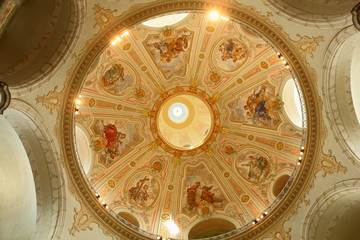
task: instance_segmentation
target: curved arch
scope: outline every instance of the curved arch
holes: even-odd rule
[[[294,72],[299,80],[300,85],[303,90],[308,120],[305,150],[305,154],[301,166],[297,171],[299,175],[295,178],[286,195],[279,204],[272,208],[273,212],[267,215],[265,220],[257,223],[256,227],[251,228],[251,223],[240,229],[234,231],[230,237],[234,239],[239,237],[250,238],[255,238],[259,236],[272,226],[284,218],[290,207],[294,206],[306,185],[313,176],[314,162],[319,152],[320,142],[319,138],[321,113],[319,107],[315,103],[317,95],[313,82],[315,82],[315,74],[305,66],[304,62],[291,42],[283,33],[270,22],[250,8],[243,5],[228,3],[194,1],[178,2],[174,1],[170,3],[159,2],[135,8],[114,20],[110,25],[91,40],[88,46],[84,51],[69,76],[67,87],[64,91],[66,102],[64,102],[60,112],[62,129],[64,133],[62,141],[65,143],[72,142],[74,137],[73,130],[74,123],[71,109],[75,109],[74,100],[79,91],[85,75],[89,69],[89,65],[109,43],[112,38],[126,29],[151,17],[167,12],[178,11],[200,11],[205,12],[211,9],[221,9],[227,16],[252,28],[268,39],[272,39],[275,48],[282,52],[292,67]],[[76,187],[75,191],[84,202],[91,207],[93,214],[102,217],[109,230],[116,235],[129,236],[140,239],[147,239],[157,237],[153,235],[140,230],[136,232],[120,223],[114,217],[113,211],[109,211],[98,203],[94,192],[92,192],[82,174],[76,159],[74,146],[64,144],[63,150],[67,159],[65,163],[70,176]]]
[[[2,52],[0,58],[3,60],[0,65],[0,78],[12,88],[13,94],[15,90],[19,93],[23,94],[27,92],[31,86],[38,86],[49,80],[48,76],[55,73],[65,62],[63,59],[69,58],[76,39],[82,28],[82,24],[84,1],[64,0],[53,0],[44,2],[40,0],[33,1],[25,1],[17,10],[4,32],[0,40],[0,52]]]
[[[359,232],[359,228],[345,231],[345,226],[342,220],[346,219],[346,225],[350,225],[352,227],[358,223],[358,214],[360,210],[360,179],[350,179],[336,184],[331,188],[323,193],[312,205],[305,219],[305,220],[302,232],[302,239],[307,239],[311,240],[320,239],[340,239],[338,234],[342,234],[341,239],[357,239]],[[348,214],[352,212],[355,214]]]
[[[299,92],[302,90],[297,89],[296,82],[295,84],[295,79],[291,78],[285,80],[281,87],[283,89],[281,90],[284,104],[284,110],[285,114],[284,114],[296,128],[300,128],[303,126],[302,109],[302,104],[300,100],[300,96]]]
[[[88,146],[90,146],[89,138],[88,135],[84,129],[83,129],[80,124],[79,126],[75,126],[76,140],[77,151],[80,162],[85,174],[89,174],[88,173],[92,166],[92,154],[89,149]]]
[[[331,5],[324,2],[318,1],[318,4],[314,1],[306,1],[298,2],[300,1],[280,0],[263,0],[264,4],[276,13],[289,21],[302,25],[307,26],[312,26],[318,28],[340,28],[346,26],[351,25],[352,21],[352,17],[350,12],[352,7],[351,3],[347,3],[340,7],[337,5]],[[357,3],[354,1],[354,5]]]
[[[7,110],[5,115],[9,122],[13,126],[26,150],[34,177],[36,192],[37,211],[36,230],[34,235],[34,239],[48,239],[54,237],[57,233],[62,231],[63,222],[65,207],[65,192],[63,180],[63,175],[59,163],[60,161],[56,147],[49,131],[46,127],[45,123],[38,113],[30,106],[20,100],[12,99],[11,107]]]
[[[211,237],[221,235],[236,229],[236,225],[232,222],[226,219],[213,217],[215,218],[205,219],[207,220],[201,220],[191,227],[188,234],[188,238],[191,239],[198,239]]]
[[[34,180],[26,150],[23,145],[14,129],[7,120],[4,115],[0,115],[0,161],[1,165],[0,172],[1,194],[0,213],[1,211],[0,222],[0,239],[12,239],[16,240],[31,239],[35,232],[36,218],[36,212],[37,208],[36,203],[36,197]],[[19,226],[21,226],[21,231],[19,231]]]
[[[330,122],[330,127],[334,134],[336,139],[343,151],[348,157],[351,160],[356,160],[359,164],[360,150],[360,125],[357,119],[352,98],[351,79],[351,64],[353,60],[353,55],[352,53],[360,40],[360,34],[353,25],[341,31],[333,40],[328,48],[324,59],[323,72],[324,77],[323,80],[323,93],[325,109]]]

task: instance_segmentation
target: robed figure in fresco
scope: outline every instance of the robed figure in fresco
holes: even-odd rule
[[[242,164],[242,166],[248,166],[248,174],[247,176],[249,180],[260,181],[264,176],[268,167],[268,163],[266,159],[263,156],[255,157],[251,155],[249,157],[249,162],[246,164]]]
[[[145,177],[137,182],[135,187],[130,188],[129,191],[130,199],[134,200],[136,202],[141,205],[146,205],[146,203],[149,197],[149,195],[147,191],[149,187],[145,182],[150,180],[146,175]]]
[[[200,182],[196,182],[195,185],[192,186],[187,189],[187,201],[188,209],[191,210],[195,207],[199,206],[196,200],[197,195],[197,191],[200,186]]]
[[[229,39],[221,44],[219,47],[219,51],[222,53],[221,57],[222,61],[232,60],[234,62],[246,58],[247,54],[247,49],[245,45],[241,42],[239,41],[235,41],[231,39]]]
[[[187,209],[190,211],[199,206],[203,201],[209,204],[213,204],[216,202],[221,202],[224,200],[215,197],[215,193],[212,192],[212,190],[213,186],[202,186],[200,191],[201,182],[195,182],[195,184],[187,189],[187,195],[186,199],[187,205]]]
[[[267,100],[265,96],[266,91],[266,87],[264,86],[257,92],[255,92],[255,89],[253,94],[249,95],[245,106],[244,104],[244,109],[247,110],[247,116],[252,118],[254,122],[254,123],[259,121],[264,125],[266,126],[270,124],[271,120],[271,118],[269,114],[269,109],[267,109]]]
[[[189,40],[187,35],[180,35],[182,36],[178,36],[171,38],[163,39],[158,42],[156,42],[152,44],[155,49],[159,51],[160,57],[161,62],[166,63],[168,63],[172,61],[172,59],[177,58],[181,52],[183,52],[187,49]]]
[[[119,153],[119,148],[122,143],[124,142],[120,141],[126,137],[126,134],[123,133],[117,130],[117,127],[113,124],[111,124],[111,123],[103,127],[103,134],[107,142],[106,143],[105,148],[105,152],[109,155],[111,159],[114,159],[116,155],[120,154]]]
[[[102,75],[101,80],[105,88],[111,88],[109,87],[119,86],[121,82],[124,82],[124,68],[121,64],[117,63],[115,64],[113,64],[110,68],[106,70],[104,74]]]

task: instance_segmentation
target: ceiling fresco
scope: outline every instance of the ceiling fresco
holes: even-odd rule
[[[108,46],[91,66],[80,93],[82,97],[79,113],[76,117],[76,124],[88,138],[89,146],[78,144],[78,148],[91,148],[91,166],[86,174],[92,187],[102,198],[112,210],[119,214],[126,213],[136,219],[140,228],[159,235],[169,235],[166,222],[172,219],[181,230],[175,237],[183,240],[195,224],[207,219],[224,219],[238,228],[252,221],[269,208],[286,182],[280,180],[294,172],[303,138],[303,129],[296,126],[286,115],[282,93],[283,85],[293,76],[271,46],[250,29],[235,22],[222,19],[211,20],[207,14],[191,14],[174,25],[156,28],[140,24],[129,29],[119,41]]]

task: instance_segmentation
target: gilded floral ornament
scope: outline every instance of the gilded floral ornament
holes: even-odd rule
[[[91,231],[93,230],[93,227],[90,227],[90,224],[95,221],[95,220],[92,215],[85,211],[85,210],[83,207],[81,210],[77,210],[77,208],[74,208],[75,213],[74,218],[73,226],[69,229],[69,233],[73,236],[74,236],[76,232],[80,232],[80,230],[84,231],[88,229]]]
[[[341,172],[345,173],[349,170],[336,160],[335,156],[332,155],[332,151],[330,149],[328,150],[329,154],[323,154],[320,159],[320,160],[317,165],[317,171],[324,171],[323,176],[324,178],[327,174],[331,174]]]
[[[276,231],[272,233],[271,239],[276,240],[290,240],[291,238],[291,237],[290,233],[292,229],[290,228],[288,228],[287,232],[285,229],[281,229]]]
[[[60,107],[60,99],[62,98],[63,92],[64,91],[57,92],[58,86],[55,86],[54,89],[47,94],[42,96],[38,96],[36,99],[36,103],[42,103],[43,106],[50,110],[50,114],[52,115],[53,114],[53,110],[59,111]]]
[[[101,30],[102,29],[105,28],[108,23],[115,18],[113,14],[116,12],[117,12],[117,10],[105,9],[97,4],[95,4],[93,8],[93,9],[95,12],[95,22],[97,22],[93,25],[94,29],[96,26],[99,26]]]
[[[319,45],[319,43],[324,41],[324,37],[319,35],[320,36],[314,37],[302,36],[298,34],[296,36],[300,38],[299,40],[295,41],[294,42],[301,54],[302,54],[305,56],[308,54],[310,54],[311,58],[314,58],[314,53]]]

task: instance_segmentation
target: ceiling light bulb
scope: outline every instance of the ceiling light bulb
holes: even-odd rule
[[[216,11],[212,11],[210,14],[210,19],[214,20],[218,19],[219,15]]]
[[[176,225],[174,221],[170,219],[170,221],[169,219],[166,223],[166,226],[172,235],[173,235],[177,234],[180,230],[178,226]]]

